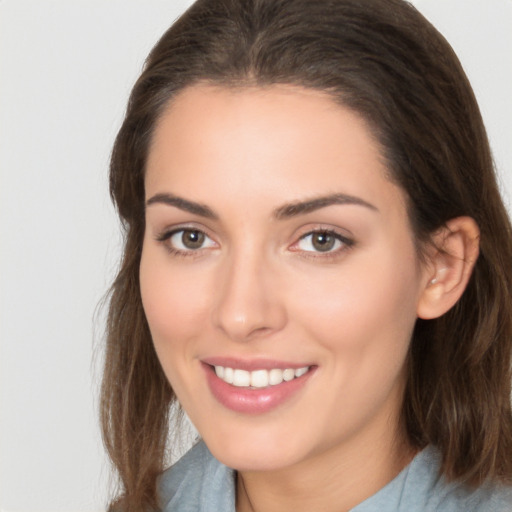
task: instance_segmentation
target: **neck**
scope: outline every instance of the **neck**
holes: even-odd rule
[[[392,480],[411,460],[415,452],[408,443],[402,440],[406,437],[396,435],[386,439],[381,439],[373,443],[368,443],[366,436],[359,436],[347,443],[315,455],[293,466],[275,471],[257,472],[244,471],[237,474],[237,512],[278,512],[288,511],[299,512],[315,510],[326,512],[346,512],[374,494]]]

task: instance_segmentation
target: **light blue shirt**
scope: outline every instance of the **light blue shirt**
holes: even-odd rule
[[[427,447],[415,457],[409,465],[391,482],[375,494],[351,510],[351,512],[512,512],[512,487],[484,486],[473,489],[456,482],[447,482],[439,473],[440,461],[438,452],[432,447]],[[164,473],[159,482],[160,495],[164,512],[235,512],[235,471],[223,465],[213,457],[204,443],[200,441],[175,464]]]

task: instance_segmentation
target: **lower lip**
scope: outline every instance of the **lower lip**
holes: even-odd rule
[[[283,404],[289,400],[304,387],[307,382],[314,371],[313,367],[305,374],[290,381],[284,381],[280,384],[266,387],[253,389],[233,386],[225,382],[216,376],[214,369],[209,365],[203,363],[209,387],[213,395],[217,401],[230,410],[241,413],[252,414],[261,414],[272,410]]]

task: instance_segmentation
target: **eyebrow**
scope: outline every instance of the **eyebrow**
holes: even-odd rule
[[[162,204],[175,207],[184,211],[200,216],[211,219],[218,219],[218,216],[206,205],[185,199],[171,194],[160,193],[153,196],[146,201],[146,207],[155,204]]]
[[[379,211],[375,206],[360,198],[344,194],[339,193],[286,204],[274,210],[273,215],[277,220],[282,220],[297,216],[302,215],[333,205],[353,205],[362,206],[374,211]],[[185,199],[171,194],[164,193],[160,193],[153,196],[146,201],[146,207],[155,204],[162,204],[175,207],[184,211],[207,218],[217,220],[218,216],[214,211],[207,206],[203,204]]]
[[[287,219],[298,215],[302,215],[333,205],[355,205],[362,206],[374,211],[378,211],[378,208],[364,200],[357,197],[339,193],[320,197],[288,204],[278,208],[273,212],[276,219]]]

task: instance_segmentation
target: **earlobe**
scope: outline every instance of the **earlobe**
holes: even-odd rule
[[[432,319],[441,316],[454,306],[465,290],[478,257],[479,251],[479,229],[473,218],[464,216],[455,218],[448,221],[445,226],[435,233],[432,239],[432,252],[429,256],[429,263],[425,269],[425,283],[418,303],[417,312],[418,317],[424,319]]]

